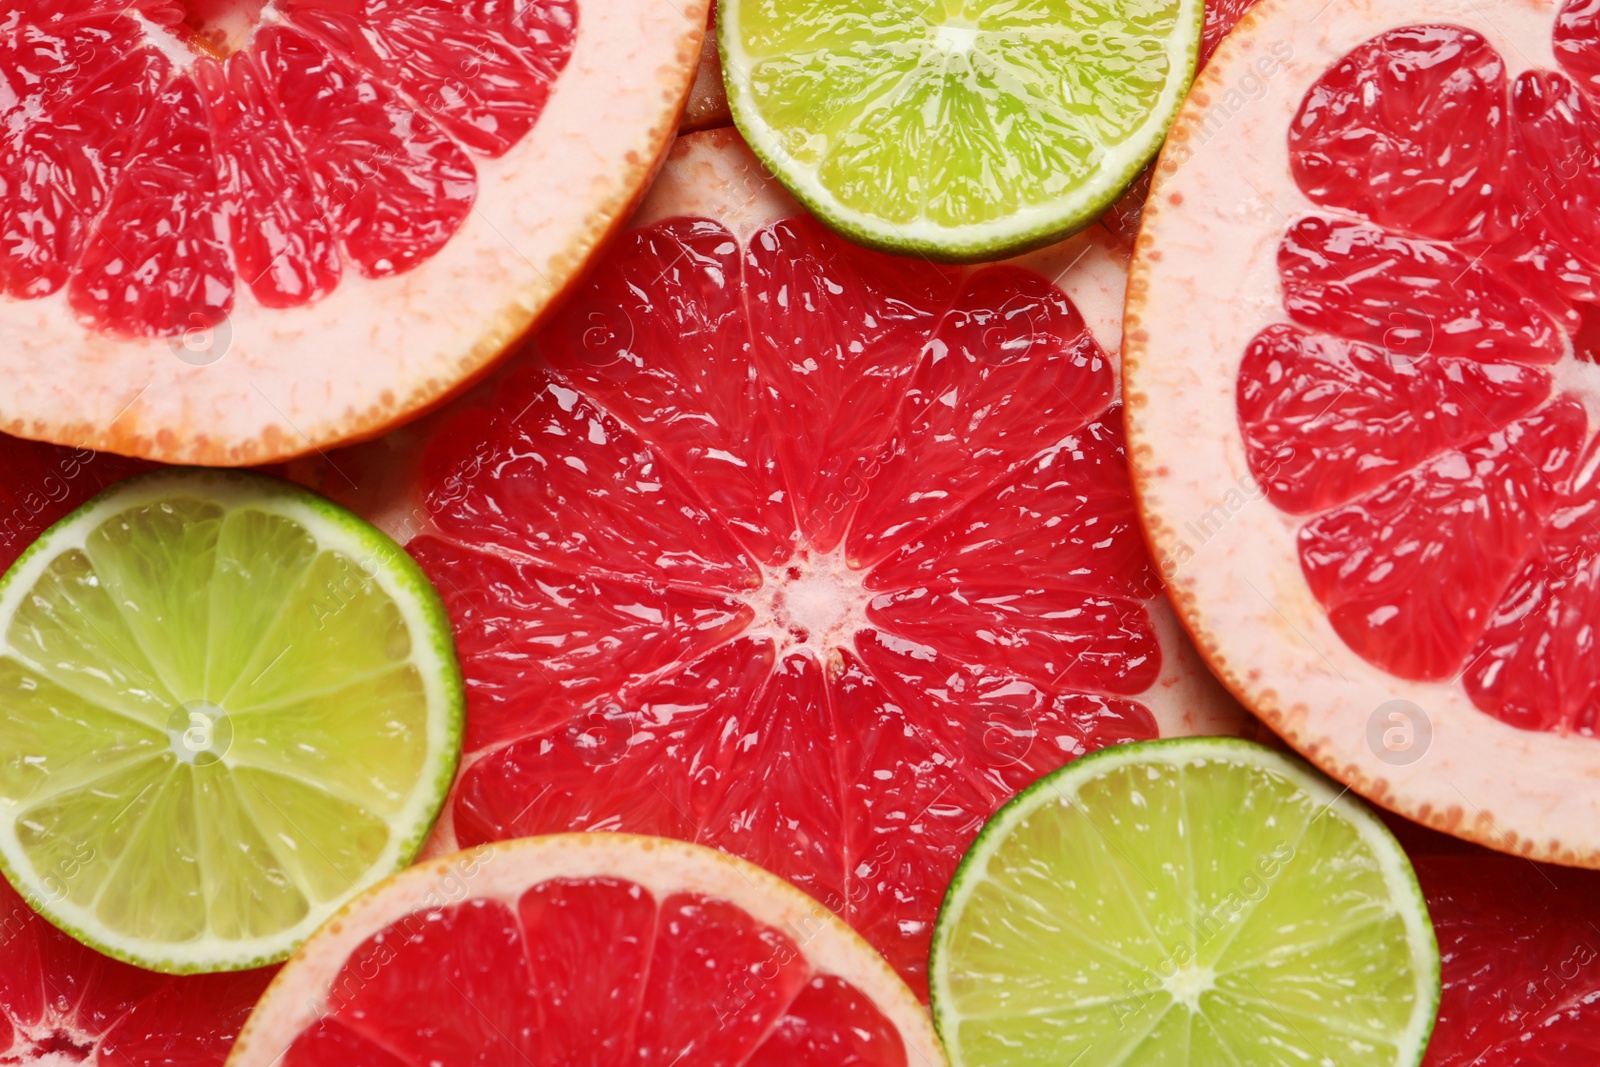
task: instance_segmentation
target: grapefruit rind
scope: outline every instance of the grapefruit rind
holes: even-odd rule
[[[413,639],[411,655],[427,693],[430,710],[427,759],[406,806],[390,822],[392,833],[382,856],[369,873],[368,883],[405,868],[423,848],[447,796],[459,762],[465,722],[465,689],[447,613],[438,594],[418,565],[383,532],[342,507],[293,484],[245,472],[179,468],[140,475],[110,487],[45,531],[0,579],[0,635],[5,635],[20,602],[52,561],[84,543],[89,533],[114,513],[171,496],[174,490],[229,505],[241,505],[291,518],[316,537],[319,547],[340,550],[350,558],[373,564],[370,577],[386,591],[404,616]],[[76,940],[105,955],[150,970],[177,975],[248,970],[285,960],[339,903],[312,908],[302,922],[270,938],[235,941],[207,937],[182,945],[155,944],[123,937],[107,930],[83,908],[54,898],[20,847],[13,821],[0,818],[0,871],[33,910]]]
[[[480,197],[458,233],[439,253],[407,274],[382,280],[349,276],[324,300],[295,309],[268,309],[241,293],[229,319],[215,330],[213,361],[198,366],[178,356],[184,339],[113,340],[78,322],[63,291],[38,300],[0,300],[0,331],[12,342],[0,350],[0,374],[11,386],[0,400],[0,433],[175,463],[240,466],[270,463],[373,436],[448,399],[480,377],[574,284],[585,263],[630,216],[669,147],[694,77],[706,23],[708,0],[615,0],[585,6],[570,63],[553,85],[540,122],[500,159],[476,159]]]
[[[908,1063],[939,1067],[947,1062],[927,1014],[893,970],[860,936],[823,905],[781,879],[748,862],[705,847],[667,839],[597,832],[556,835],[489,844],[430,860],[391,877],[351,900],[303,945],[272,982],[243,1029],[228,1060],[228,1067],[266,1067],[279,1061],[298,1035],[322,1017],[333,982],[347,958],[371,936],[413,913],[473,899],[497,899],[512,905],[529,887],[550,879],[608,877],[634,882],[661,899],[676,892],[696,893],[727,901],[767,926],[790,932],[815,971],[841,978],[863,992],[900,1032]]]
[[[1563,864],[1600,868],[1600,797],[1593,788],[1600,747],[1595,739],[1516,729],[1476,709],[1459,680],[1412,683],[1358,657],[1335,632],[1303,576],[1295,541],[1301,519],[1277,511],[1252,479],[1237,418],[1235,386],[1246,347],[1261,327],[1285,320],[1277,263],[1278,241],[1294,218],[1320,209],[1294,184],[1289,167],[1289,127],[1312,83],[1348,52],[1387,29],[1418,23],[1448,23],[1477,31],[1498,49],[1512,77],[1525,68],[1555,66],[1550,33],[1556,5],[1442,0],[1410,0],[1401,6],[1365,0],[1265,0],[1249,12],[1197,80],[1159,162],[1130,276],[1124,327],[1126,418],[1134,485],[1149,539],[1179,616],[1220,681],[1308,760],[1371,800],[1414,821],[1500,851]],[[1367,742],[1369,722],[1391,703],[1431,732],[1427,750],[1407,765]]]
[[[1176,0],[1180,11],[1175,31],[1167,40],[1169,71],[1162,93],[1139,128],[1117,145],[1104,145],[1091,179],[1052,202],[980,222],[948,227],[924,218],[902,225],[845,205],[818,180],[815,168],[803,164],[783,147],[781,136],[766,119],[750,77],[751,62],[740,41],[741,0],[719,4],[717,37],[731,115],[752,150],[800,203],[834,230],[860,244],[886,252],[921,256],[937,261],[957,263],[983,262],[1034,250],[1063,240],[1097,221],[1157,155],[1195,74],[1204,21],[1204,0]]]
[[[1084,784],[1121,768],[1162,764],[1174,766],[1221,760],[1237,765],[1258,768],[1286,778],[1310,796],[1322,814],[1334,814],[1354,826],[1379,863],[1392,892],[1392,901],[1407,927],[1418,997],[1410,1026],[1399,1043],[1412,1054],[1397,1061],[1397,1067],[1414,1067],[1423,1061],[1435,1020],[1441,994],[1440,958],[1426,901],[1409,859],[1389,829],[1366,808],[1298,761],[1256,743],[1228,737],[1191,737],[1138,742],[1104,749],[1085,755],[1027,787],[990,818],[969,849],[951,880],[934,930],[929,963],[930,1008],[953,1067],[968,1067],[956,1035],[962,1018],[954,1008],[950,982],[952,937],[975,888],[985,879],[988,864],[1002,842],[1023,821],[1050,802],[1072,802]]]

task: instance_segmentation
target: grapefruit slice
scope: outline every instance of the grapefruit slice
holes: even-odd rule
[[[410,870],[356,899],[281,971],[244,1028],[228,1062],[233,1067],[499,1063],[625,1064],[941,1066],[946,1062],[927,1016],[909,990],[863,940],[818,903],[765,871],[715,851],[678,842],[609,834],[585,834],[520,841],[466,851]]]
[[[1419,856],[1413,861],[1433,919],[1442,958],[1443,991],[1438,1020],[1423,1067],[1556,1067],[1600,1061],[1600,876],[1590,872],[1541,867],[1509,857],[1484,855]]]
[[[376,432],[442,398],[481,372],[534,321],[632,205],[671,136],[699,54],[707,5],[666,0],[425,0],[16,0],[0,7],[0,333],[1,429],[23,436],[168,460],[214,464],[260,463]]]
[[[255,1002],[272,977],[273,969],[181,977],[148,972],[99,954],[68,937],[32,912],[4,880],[0,880],[0,1063],[54,1067],[80,1063],[92,1067],[220,1067]]]
[[[1600,739],[1600,660],[1593,653],[1600,533],[1594,522],[1600,385],[1593,348],[1600,288],[1594,249],[1593,147],[1600,144],[1599,28],[1591,2],[1269,0],[1249,13],[1201,79],[1161,163],[1130,285],[1127,321],[1129,433],[1146,522],[1187,624],[1221,678],[1293,745],[1340,779],[1401,814],[1492,847],[1568,864],[1600,865]],[[1247,74],[1263,87],[1253,98],[1234,89]]]
[[[405,542],[441,591],[454,622],[470,694],[465,759],[440,829],[440,849],[568,830],[617,830],[692,840],[739,854],[788,879],[844,916],[921,991],[931,925],[949,876],[984,819],[1018,789],[1077,755],[1117,741],[1235,728],[1238,714],[1180,639],[1139,535],[1123,459],[1115,365],[1097,337],[1115,340],[1124,271],[1114,243],[1102,230],[1024,261],[968,272],[866,252],[831,235],[778,190],[731,129],[683,137],[630,231],[520,364],[453,409],[301,473]]]

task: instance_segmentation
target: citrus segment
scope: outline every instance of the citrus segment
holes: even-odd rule
[[[1183,570],[1175,581],[1186,618],[1224,679],[1323,768],[1407,815],[1491,846],[1564,862],[1595,863],[1591,780],[1599,677],[1591,655],[1592,501],[1596,265],[1588,238],[1594,203],[1589,161],[1600,127],[1581,57],[1599,46],[1583,3],[1475,6],[1450,0],[1424,0],[1383,8],[1341,0],[1325,10],[1286,0],[1257,7],[1203,75],[1163,165],[1129,292],[1130,436],[1154,543]],[[1293,55],[1254,100],[1227,91],[1265,55]],[[1173,301],[1205,310],[1195,328],[1179,331],[1149,310]],[[1295,19],[1312,17],[1330,33],[1314,39]],[[1228,175],[1251,174],[1244,192]]]
[[[11,131],[0,153],[0,321],[25,343],[7,370],[22,383],[0,411],[0,426],[38,438],[87,442],[159,458],[256,464],[375,429],[442,396],[488,363],[566,285],[588,251],[626,212],[660,153],[687,86],[706,13],[651,0],[581,12],[575,0],[402,4],[385,0],[212,3],[162,0],[70,6],[35,0],[10,4],[0,16],[7,72],[0,117]],[[78,366],[90,388],[68,391],[37,371]],[[383,336],[383,321],[418,324],[404,347]],[[207,369],[226,358],[235,369],[224,378]],[[576,137],[589,152],[582,160],[565,150]],[[339,362],[320,358],[331,347],[347,353]]]
[[[526,1062],[764,1064],[848,1063],[881,1067],[945,1062],[925,1015],[907,990],[869,947],[820,905],[762,870],[710,850],[675,842],[610,835],[523,840],[459,853],[412,869],[357,899],[283,970],[256,1010],[228,1061],[236,1067],[273,1063],[294,1067],[354,1062],[463,1064],[488,1058]]]
[[[537,343],[539,354],[414,431],[332,459],[363,489],[349,499],[399,534],[442,592],[459,636],[472,704],[466,757],[439,842],[461,845],[575,829],[650,833],[714,845],[764,865],[837,910],[918,984],[937,897],[983,816],[1039,774],[1100,745],[1167,732],[1232,728],[1231,711],[1177,640],[1138,531],[1125,473],[1114,365],[1075,302],[1039,270],[1077,286],[1096,322],[1114,321],[1116,300],[1098,289],[1121,278],[1120,264],[1087,239],[1037,262],[965,272],[870,253],[839,240],[776,193],[731,131],[685,137],[640,220]]]
[[[116,955],[166,971],[233,969],[282,955],[352,892],[409,859],[430,826],[455,763],[460,711],[457,671],[437,599],[400,549],[346,512],[274,479],[189,472],[158,473],[115,486],[44,534],[0,583],[0,676],[9,695],[0,733],[10,757],[0,771],[0,859],[13,883],[53,922]]]
[[[1109,205],[1154,154],[1193,73],[1201,35],[1202,4],[1175,0],[1136,5],[1024,3],[995,6],[813,3],[790,9],[762,3],[731,3],[719,8],[719,37],[732,116],[754,148],[795,196],[837,229],[870,245],[957,260],[988,259],[1018,248],[1038,247],[1087,225]]]
[[[93,1067],[221,1067],[237,1033],[272,976],[271,969],[221,975],[171,976],[144,971],[97,953],[66,936],[32,912],[9,885],[0,880],[0,1060],[8,1063],[49,1065],[82,1063]]]
[[[953,880],[935,931],[930,971],[935,1019],[954,1064],[989,1065],[1053,1062],[1274,1063],[1293,1061],[1416,1065],[1421,1062],[1439,998],[1438,951],[1415,877],[1398,845],[1377,820],[1299,764],[1247,742],[1210,739],[1160,742],[1104,750],[1045,777],[1000,811],[983,830]]]

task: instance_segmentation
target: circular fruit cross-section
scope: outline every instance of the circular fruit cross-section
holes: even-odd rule
[[[166,460],[226,465],[260,463],[373,433],[443,398],[482,371],[563,291],[596,244],[627,215],[672,133],[704,33],[705,3],[658,0],[134,0],[16,0],[0,15],[0,361],[0,431]]]
[[[441,603],[414,562],[389,539],[350,513],[288,482],[240,472],[172,469],[120,482],[47,530],[0,579],[0,866],[31,907],[84,943],[145,968],[173,972],[240,970],[282,959],[350,896],[412,860],[429,832],[455,773],[462,729],[462,682]]]
[[[959,263],[988,260],[1058,241],[1097,220],[1154,157],[1193,77],[1205,19],[1203,0],[1146,0],[1138,5],[1092,0],[1065,5],[1045,0],[986,3],[905,4],[880,0],[824,0],[797,7],[742,0],[722,0],[716,18],[730,113],[749,143],[793,195],[836,230],[872,247]]]
[[[1258,744],[1231,738],[1196,738],[1126,745],[1093,754],[1043,778],[1006,806],[986,825],[960,866],[939,914],[930,963],[934,1017],[954,1067],[1023,1067],[1041,1062],[1039,1050],[1050,1049],[1050,1063],[1215,1065],[1228,1064],[1419,1067],[1440,997],[1439,954],[1417,879],[1394,837],[1364,804],[1300,762]]]
[[[1352,786],[1409,817],[1491,846],[1565,863],[1599,865],[1600,663],[1592,644],[1600,617],[1595,418],[1600,411],[1600,261],[1594,253],[1600,113],[1600,21],[1595,4],[1412,0],[1399,4],[1270,0],[1253,10],[1206,71],[1162,161],[1135,263],[1127,319],[1130,435],[1147,524],[1187,623],[1222,678],[1294,745]]]
[[[243,1030],[228,1063],[233,1067],[340,1067],[355,1063],[579,1063],[610,1067],[626,1064],[855,1064],[864,1067],[941,1067],[946,1061],[926,1015],[908,989],[863,940],[818,903],[767,872],[719,852],[679,842],[612,834],[558,836],[479,847],[420,865],[355,899],[279,973]]]
[[[450,412],[333,459],[326,488],[370,490],[346,500],[402,539],[440,589],[455,625],[469,687],[468,751],[440,832],[455,845],[575,829],[635,831],[708,843],[761,864],[835,908],[919,986],[934,912],[951,870],[985,817],[1038,775],[1106,743],[1233,727],[1237,712],[1180,639],[1139,533],[1122,450],[1115,367],[1087,323],[1114,337],[1123,266],[1104,244],[1086,238],[1028,261],[964,272],[865,251],[832,236],[774,187],[731,130],[684,137],[641,215],[525,361]],[[420,463],[405,467],[407,444],[422,446]]]

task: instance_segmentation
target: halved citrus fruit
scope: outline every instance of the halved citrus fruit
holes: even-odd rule
[[[1298,761],[1250,741],[1201,737],[1127,745],[1092,754],[1041,779],[1004,808],[985,826],[957,872],[939,915],[930,964],[933,1014],[954,1067],[1020,1067],[1039,1064],[1284,1065],[1418,1067],[1428,1043],[1440,997],[1439,952],[1417,878],[1395,838],[1367,808]]]
[[[868,246],[953,261],[987,260],[1057,241],[1095,221],[1154,157],[1194,74],[1203,21],[1203,0],[1148,0],[1134,5],[1103,0],[907,3],[896,0],[828,0],[792,6],[753,0],[721,0],[718,11],[718,36],[731,114],[752,147],[795,197],[836,230]]]
[[[1561,1067],[1600,1060],[1600,874],[1541,866],[1506,856],[1473,855],[1415,855],[1415,868],[1430,907],[1442,958],[1443,995],[1425,1067]]]
[[[1600,661],[1592,646],[1600,618],[1595,421],[1600,402],[1595,350],[1600,268],[1590,233],[1597,217],[1593,162],[1600,138],[1600,12],[1593,3],[1269,0],[1249,13],[1200,80],[1163,157],[1135,263],[1126,323],[1130,436],[1147,525],[1187,624],[1223,680],[1303,753],[1360,791],[1408,817],[1494,847],[1570,864],[1600,865]],[[1236,91],[1248,75],[1259,92]]]
[[[221,1067],[235,1038],[274,971],[266,969],[233,974],[173,976],[142,970],[105,956],[69,938],[31,911],[6,882],[0,879],[0,1063],[32,1067],[62,1067],[80,1063],[92,1067]]]
[[[758,862],[836,909],[919,987],[932,920],[948,876],[983,819],[1017,789],[1076,755],[1116,741],[1233,728],[1239,715],[1179,638],[1137,528],[1121,445],[1115,365],[1094,335],[1114,337],[1124,272],[1111,240],[1087,237],[1029,260],[967,273],[863,251],[818,226],[771,182],[731,129],[682,138],[640,217],[522,363],[450,412],[330,459],[322,484],[405,542],[441,591],[456,629],[469,691],[468,751],[441,829],[442,847],[571,830],[619,830],[700,841]]]
[[[376,432],[442,398],[486,368],[568,284],[598,242],[626,217],[672,135],[704,34],[705,0],[61,0],[14,0],[0,8],[0,378],[0,429],[24,436],[174,461],[255,464]]]
[[[176,972],[245,969],[283,958],[344,900],[411,860],[433,824],[456,767],[461,734],[462,684],[442,605],[415,563],[392,541],[345,510],[281,480],[239,473],[174,469],[118,483],[46,531],[0,578],[0,868],[32,907],[84,943],[147,968]]]
[[[611,834],[582,834],[488,845],[414,867],[356,899],[310,941],[278,975],[243,1030],[228,1063],[233,1067],[504,1063],[596,1065],[858,1065],[862,1067],[941,1067],[946,1062],[925,1012],[890,967],[825,907],[763,870],[719,852],[679,842]]]

